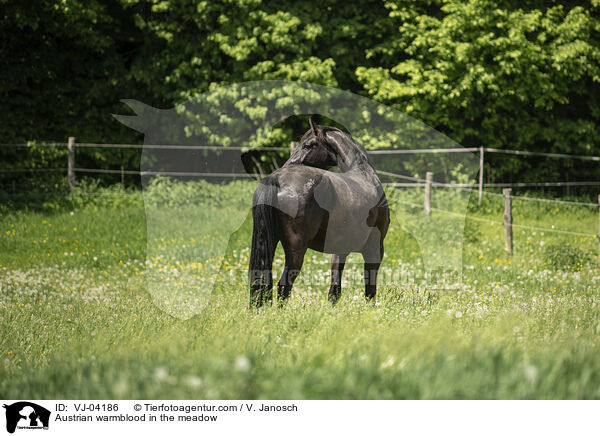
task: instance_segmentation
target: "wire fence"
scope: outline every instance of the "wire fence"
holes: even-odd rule
[[[472,148],[444,148],[413,150],[405,150],[383,149],[366,151],[371,155],[423,154],[456,153],[500,153],[518,155],[535,156],[592,161],[600,161],[600,156],[587,156],[557,153],[533,152],[482,147]],[[291,147],[260,147],[254,148],[231,146],[232,147],[191,145],[129,144],[83,143],[72,143],[78,148],[103,148],[136,149],[192,150],[231,151],[290,151]],[[480,183],[480,188],[519,187],[541,187],[600,186],[600,181],[550,181],[546,182],[522,182]],[[110,169],[72,168],[76,172],[140,175],[146,175],[149,173],[132,170]],[[26,143],[0,144],[0,147],[68,147],[69,143],[53,142],[32,144]],[[41,172],[68,171],[70,168],[18,168],[16,169],[0,169],[0,173],[5,172]],[[424,182],[424,179],[382,171],[378,171],[381,174],[417,182]],[[468,187],[472,184],[442,184],[435,181],[436,186],[457,187]],[[422,186],[421,183],[410,184],[406,183],[399,183],[395,186]],[[230,173],[230,177],[247,177],[247,174],[236,174]],[[197,173],[198,176],[209,176],[204,173]],[[160,172],[152,172],[153,175],[163,174]],[[193,175],[191,172],[185,175]]]
[[[484,195],[502,197],[506,200],[505,206],[510,210],[510,201],[515,200],[599,208],[599,203],[552,199],[513,195],[508,189],[501,194],[483,188],[522,188],[545,187],[600,186],[600,181],[559,181],[537,182],[483,183],[484,159],[486,153],[495,153],[524,156],[532,156],[600,162],[600,156],[592,156],[500,149],[484,147],[470,148],[445,148],[410,150],[381,149],[366,151],[372,155],[395,155],[457,153],[479,153],[479,183],[445,183],[433,181],[432,173],[428,173],[426,179],[380,170],[378,175],[398,180],[403,182],[385,182],[385,186],[400,188],[425,188],[425,199],[423,205],[404,201],[396,198],[390,201],[413,207],[423,207],[427,213],[433,212],[459,216],[493,225],[503,225],[507,233],[507,242],[513,227],[546,232],[585,237],[598,237],[600,245],[600,225],[598,234],[576,232],[567,230],[532,226],[512,223],[512,216],[507,220],[507,210],[503,222],[459,213],[431,206],[431,188],[449,188],[478,193],[479,205]],[[63,142],[0,144],[0,147],[68,147],[68,168],[21,168],[1,169],[0,173],[47,173],[66,172],[71,190],[74,186],[76,173],[133,175],[145,177],[158,176],[222,178],[237,179],[259,177],[257,174],[208,172],[162,171],[143,171],[123,169],[82,168],[75,165],[75,148],[145,149],[227,151],[264,151],[289,152],[293,147],[263,147],[259,148],[206,146],[201,145],[131,144],[76,143],[73,137],[67,143]],[[97,193],[89,192],[85,195],[105,195]]]
[[[159,171],[142,171],[122,169],[104,169],[75,167],[74,154],[74,148],[148,149],[183,150],[240,151],[290,151],[292,147],[261,147],[253,148],[233,146],[229,147],[197,145],[147,144],[82,143],[76,143],[75,139],[71,137],[68,142],[16,143],[2,143],[0,147],[66,147],[70,150],[67,168],[22,168],[0,169],[0,173],[37,172],[55,172],[113,174],[146,176],[163,175],[182,176],[248,178],[254,176],[244,173],[214,173]],[[483,183],[483,166],[485,153],[498,153],[529,156],[539,156],[566,159],[575,159],[600,162],[600,156],[589,156],[558,153],[537,152],[491,148],[487,147],[460,147],[454,148],[414,149],[390,149],[368,150],[367,153],[373,155],[464,153],[480,153],[480,167],[478,188],[479,196],[483,195],[483,188],[496,188],[513,187],[517,188],[540,187],[549,187],[600,186],[600,181],[559,181],[535,182]],[[426,183],[425,179],[378,170],[378,174],[413,182],[383,183],[388,186],[407,187],[422,187]],[[448,183],[432,182],[433,187],[447,187],[472,189],[473,184]],[[546,201],[567,203],[565,201],[531,198],[535,201]]]
[[[596,238],[600,236],[597,234],[576,232],[551,228],[526,225],[514,223],[510,225],[513,227],[539,231],[543,232],[556,233],[576,236]],[[485,218],[479,217],[438,208],[432,207],[431,210],[437,212],[462,218],[469,220],[472,220],[500,226],[505,226],[505,222],[492,220]],[[415,208],[422,208],[422,205],[394,198],[395,199],[388,199],[388,201],[405,205]]]

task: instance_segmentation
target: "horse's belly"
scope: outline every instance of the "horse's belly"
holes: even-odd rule
[[[332,180],[327,184],[319,185],[315,191],[315,199],[322,208],[328,211],[328,218],[327,229],[323,246],[323,251],[329,253],[335,253],[339,254],[362,251],[372,232],[377,230],[367,225],[369,214],[372,208],[377,204],[379,197],[377,190],[373,187],[367,188],[350,177],[338,177],[331,176]]]
[[[323,249],[327,253],[341,253],[360,252],[367,241],[372,231],[377,230],[366,225],[366,218],[359,215],[339,214],[341,215],[330,214]]]

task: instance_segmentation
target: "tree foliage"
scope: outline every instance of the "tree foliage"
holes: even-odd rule
[[[388,58],[388,66],[357,67],[357,76],[370,95],[381,101],[392,105],[444,132],[463,145],[470,147],[480,146],[550,152],[564,152],[588,155],[600,152],[598,134],[600,63],[600,23],[596,4],[556,4],[544,8],[540,2],[502,2],[489,0],[429,2],[429,12],[412,9],[402,1],[391,1],[386,4],[397,27],[395,37],[371,48],[366,55],[383,54]],[[525,159],[504,159],[498,163],[502,172],[515,175],[526,172],[533,161]],[[560,164],[555,161],[544,161],[531,176],[535,178],[548,177],[561,177]]]
[[[599,134],[600,24],[598,0],[561,2],[482,0],[394,0],[355,2],[328,0],[317,2],[263,2],[256,0],[197,1],[183,0],[0,0],[0,57],[2,64],[0,142],[22,142],[30,140],[65,140],[68,135],[87,142],[138,142],[142,137],[114,120],[110,114],[128,112],[118,100],[130,97],[164,109],[222,85],[257,80],[297,80],[336,87],[375,98],[421,120],[465,146],[480,146],[581,154],[600,154]],[[596,168],[571,162],[492,157],[495,179],[552,179],[593,177]],[[81,158],[96,166],[135,165],[137,153],[91,151]],[[295,124],[273,132],[271,143],[288,141],[300,127]],[[5,164],[14,166],[15,159],[4,153]]]

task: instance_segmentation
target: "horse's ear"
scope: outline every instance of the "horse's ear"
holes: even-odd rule
[[[318,133],[317,126],[319,125],[315,125],[312,120],[312,117],[309,117],[309,124],[312,131],[316,138],[317,137],[319,136]]]

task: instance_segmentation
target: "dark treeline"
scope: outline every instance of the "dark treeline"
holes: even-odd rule
[[[167,0],[0,0],[0,60],[3,69],[0,84],[0,143],[51,140],[65,141],[70,135],[82,142],[141,142],[141,135],[117,122],[110,114],[129,112],[118,100],[130,97],[164,109],[217,85],[264,79],[298,80],[337,87],[370,97],[410,114],[468,147],[480,146],[589,155],[600,154],[599,122],[600,118],[600,4],[597,0],[587,1],[402,0],[376,1],[263,2],[256,0],[205,1]],[[496,157],[490,157],[488,176],[497,181],[597,180],[598,164],[546,159]],[[55,166],[64,159],[64,152],[2,150],[2,168]],[[137,151],[89,150],[80,157],[86,165],[111,168],[137,166]]]

